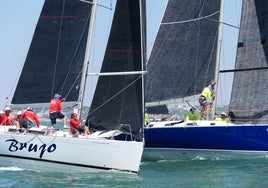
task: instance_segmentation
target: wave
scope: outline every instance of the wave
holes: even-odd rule
[[[25,170],[25,169],[17,167],[0,167],[0,171],[21,171]]]
[[[178,161],[219,161],[238,160],[245,159],[243,160],[252,159],[262,159],[267,160],[268,158],[268,153],[243,152],[225,151],[216,151],[186,150],[182,150],[162,149],[145,149],[142,159],[143,162],[163,162],[167,161],[172,162],[173,160]]]

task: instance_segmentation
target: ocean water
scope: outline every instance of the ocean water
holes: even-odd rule
[[[76,173],[68,172],[49,172],[32,170],[31,167],[23,169],[13,166],[9,166],[0,162],[0,187],[18,187],[22,188],[49,187],[65,188],[70,187],[74,188],[77,187],[107,188],[112,187],[117,188],[151,188],[166,187],[175,188],[179,187],[186,188],[200,188],[198,187],[215,188],[221,187],[230,188],[263,188],[268,186],[268,155],[262,154],[255,155],[247,154],[221,154],[197,152],[186,151],[162,152],[149,152],[145,151],[140,170],[138,175],[114,170],[106,171]]]

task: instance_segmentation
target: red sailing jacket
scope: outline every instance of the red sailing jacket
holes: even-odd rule
[[[40,122],[38,117],[37,116],[33,111],[27,110],[25,111],[24,111],[21,117],[21,118],[25,118],[29,119],[33,124],[35,122],[38,128],[40,126]]]
[[[12,122],[9,118],[9,114],[6,114],[6,113],[2,116],[4,117],[0,117],[0,125],[12,125]]]
[[[61,111],[62,109],[62,104],[61,100],[56,99],[52,99],[50,102],[49,111],[49,113],[58,112],[56,111]]]
[[[74,129],[78,129],[79,127],[80,122],[79,119],[75,118],[71,118],[70,121],[70,130],[73,131]]]

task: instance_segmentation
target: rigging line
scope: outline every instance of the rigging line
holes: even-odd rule
[[[194,90],[193,88],[195,95],[196,93],[196,87],[197,89],[196,84],[197,82],[196,81],[198,77],[197,66],[198,68],[198,61],[199,47],[200,31],[200,27],[201,23],[199,21],[198,24],[198,30],[197,37],[196,46],[197,46],[196,50],[197,48],[196,53],[196,60],[195,75],[195,81],[193,83],[194,86],[190,87],[188,91],[189,94],[191,88],[194,87]],[[198,17],[201,17],[202,10],[204,9],[205,3],[206,0],[202,1],[201,1],[200,7],[199,10]],[[206,70],[208,70],[210,66],[208,66],[208,69]],[[206,75],[208,75],[207,72]]]
[[[207,0],[203,0],[201,3],[201,4],[198,15],[200,17],[203,9],[204,7],[205,1]]]
[[[160,63],[158,59],[157,61],[159,55],[161,52],[161,50],[158,50],[155,56],[154,55],[154,59],[151,60],[151,56],[149,59],[148,64],[150,61],[150,66],[151,70],[149,71],[152,71],[158,67],[152,65],[156,65]],[[173,24],[170,29],[166,32],[166,36],[165,37],[162,41],[163,41],[160,45],[159,49],[165,49],[164,48],[165,44],[170,40],[167,40],[167,39],[175,26]],[[181,12],[185,9],[183,9],[187,3],[187,1],[185,1],[182,6],[181,5],[180,11],[175,18],[176,21],[181,15]],[[163,20],[165,18],[166,14],[166,9],[165,11]],[[152,55],[152,51],[153,53],[155,47],[154,46],[151,53]],[[162,23],[161,22],[160,27],[159,31],[161,28]],[[169,5],[170,4],[167,4],[167,8]],[[158,36],[158,35],[157,33],[156,40]],[[148,71],[148,68],[147,69]]]
[[[51,99],[53,94],[55,83],[55,79],[57,67],[58,60],[59,50],[60,43],[62,30],[63,21],[63,17],[65,5],[65,0],[63,2],[63,3],[61,15],[61,20],[60,25],[59,36],[57,46],[56,56],[54,69],[53,76],[51,91]]]
[[[108,9],[112,10],[112,8],[104,5],[101,5],[101,4],[97,4],[97,6]],[[94,3],[86,0],[78,0],[82,2],[88,3],[93,5]],[[110,1],[110,2],[112,2]],[[111,3],[110,3],[111,4]]]
[[[53,138],[50,142],[46,143],[37,135],[36,138],[43,144],[49,145],[54,142],[57,136],[56,137],[56,133],[54,137],[53,135]]]
[[[41,139],[38,135],[33,135],[33,137],[27,141],[23,143],[29,143],[35,139],[36,137],[42,144],[46,144],[49,145],[54,142],[54,141],[56,137],[55,135],[52,140],[48,143],[46,143],[43,141]],[[16,139],[12,134],[11,137],[16,140],[19,140],[17,139]]]
[[[193,81],[194,88],[193,89],[194,91],[192,92],[196,93],[196,83],[197,77],[198,71],[197,73],[198,63],[199,47],[200,31],[200,22],[198,22],[197,27],[198,27],[197,30],[198,30],[197,32],[196,47],[195,62],[195,69],[194,74],[195,78],[193,79],[196,81]],[[188,91],[189,93],[190,91],[190,87]]]
[[[112,4],[110,0],[110,7],[99,4],[97,4],[97,6],[108,9],[108,10],[112,10],[112,8],[111,4]]]
[[[237,72],[247,71],[262,70],[267,70],[268,68],[268,67],[256,67],[252,68],[245,68],[235,69],[221,70],[218,72],[222,73]]]
[[[137,79],[134,80],[129,84],[125,87],[123,88],[118,92],[107,100],[101,104],[101,105],[94,109],[90,112],[89,111],[88,116],[92,114],[98,110],[103,106],[109,102],[124,91],[135,83],[140,79],[142,78],[142,74],[141,76],[138,76]]]
[[[62,84],[62,89],[63,87],[67,81],[68,75],[70,75],[71,69],[74,62],[75,57],[79,49],[79,47],[81,43],[83,36],[87,28],[87,24],[89,21],[91,13],[90,15],[90,13],[92,10],[92,8],[88,15],[87,19],[83,28],[83,30],[81,34],[78,42],[73,56],[67,72],[64,80]],[[73,87],[71,87],[68,91],[68,95],[66,95],[66,99],[67,97],[70,93]],[[75,79],[74,83],[76,82],[78,78],[76,78],[76,81]],[[78,76],[80,76],[80,75],[82,71],[81,69],[81,71]],[[75,84],[71,85],[74,86],[74,85]]]
[[[186,23],[190,22],[194,22],[198,20],[206,19],[215,15],[219,13],[221,11],[217,11],[207,16],[205,16],[193,19],[185,20],[184,21],[172,22],[161,23],[161,25],[165,25],[176,24]]]
[[[205,75],[209,75],[209,68],[210,68],[212,63],[210,62],[212,62],[212,58],[215,45],[216,39],[217,39],[217,35],[215,35],[214,41],[213,45],[214,43],[213,47],[210,52],[211,52],[209,57],[208,64]],[[208,76],[206,77],[205,77],[202,83],[202,88],[204,88],[211,80],[209,81],[205,79],[209,77]],[[193,85],[196,83],[192,83],[187,92],[188,93],[190,92],[191,88],[195,87]],[[198,78],[200,75],[202,71],[199,71],[199,72],[196,77]],[[202,64],[202,67],[204,67],[206,66]],[[206,62],[205,63],[206,65]]]
[[[211,51],[210,58],[208,59],[210,59],[207,71],[206,75],[208,75],[209,67],[212,66],[212,60],[214,49],[218,50],[217,49],[217,45],[218,41],[217,42],[218,37],[218,33],[219,35],[218,30],[215,35],[213,46],[213,47]],[[210,83],[212,81],[210,80],[206,81]],[[204,85],[202,86],[205,86],[205,83],[203,83]],[[215,47],[216,45],[216,49]],[[214,60],[215,62],[215,59]]]
[[[199,47],[200,31],[200,24],[202,23],[198,22],[198,29],[197,36],[196,45],[197,47],[195,59],[195,70],[194,72],[195,78],[192,84],[194,85],[190,88],[189,87],[188,93],[189,93],[191,88],[193,87],[193,92],[196,93],[196,87],[197,89],[196,84],[197,76],[198,72],[197,71],[198,65],[198,61]],[[201,5],[199,9],[198,16],[199,18],[201,15],[202,11],[204,7],[204,2],[205,1],[201,2]]]
[[[217,43],[217,34],[218,36],[217,32],[218,33],[217,31],[214,37],[212,49],[210,50],[210,54],[207,62],[204,63],[207,64],[207,67],[205,75],[209,75],[209,69],[212,65],[213,58],[212,60],[214,50]],[[207,80],[205,79],[209,77],[207,76],[203,81],[202,85],[203,89],[211,80]],[[194,86],[192,86],[196,83],[193,82],[189,88],[187,92],[188,94],[190,91]],[[200,76],[201,72],[200,70],[198,74],[196,74],[196,78],[198,78]],[[204,67],[206,66],[202,64],[202,67]]]
[[[72,89],[74,88],[75,84],[80,77],[81,73],[82,75],[82,70],[81,70],[72,84],[65,97],[66,99],[68,97]]]
[[[27,141],[23,143],[28,143],[35,139],[37,136],[35,135],[33,135],[33,137]],[[13,134],[11,134],[11,137],[16,140],[19,140],[15,138]]]
[[[151,63],[150,70],[151,68],[150,72],[151,71],[157,67],[155,65],[153,69],[152,67],[154,66],[152,66],[152,62],[154,62],[153,64],[156,65],[158,61],[156,60],[160,52],[160,50],[159,50],[155,56],[155,58],[153,60],[149,59],[150,65]],[[165,38],[162,40],[166,42],[162,42],[161,46],[158,48],[161,49],[163,49],[163,47],[168,40],[166,40],[168,37],[170,33],[173,28],[173,26],[172,26],[167,33]],[[190,21],[194,21],[210,17],[220,12],[218,11],[216,11],[216,12],[204,17],[194,19],[190,20]],[[160,25],[163,25],[177,23],[182,23],[189,22],[189,20],[188,21],[176,22],[161,23]],[[182,7],[181,10],[181,11],[185,9],[182,9],[185,7],[184,4],[180,7]],[[176,20],[181,14],[178,14],[176,18],[174,19]],[[186,1],[185,3],[187,3]]]
[[[230,24],[225,22],[222,22],[222,24],[236,29],[240,29],[240,27],[235,25]],[[219,21],[214,19],[208,18],[206,18],[206,19],[219,23]]]
[[[198,27],[197,42],[196,47],[197,45],[196,56],[196,60],[195,75],[196,76],[195,79],[196,81],[198,77],[201,72],[201,70],[198,75],[197,69],[198,65],[197,67],[197,60],[199,52],[199,45],[200,29],[199,29],[201,24],[202,23],[198,22]],[[199,9],[200,9],[199,12],[198,17],[201,17],[202,11],[204,10],[205,2],[206,0],[202,1],[201,0],[201,5]],[[210,63],[209,62],[205,76],[206,75],[208,75],[209,67],[210,67]],[[207,77],[205,77],[205,79],[203,81],[203,86],[202,86],[203,88]],[[194,93],[196,93],[196,85],[195,83]],[[210,61],[212,56],[212,54],[209,59]],[[214,50],[210,51],[213,52],[213,51]],[[193,82],[196,83],[198,82]]]

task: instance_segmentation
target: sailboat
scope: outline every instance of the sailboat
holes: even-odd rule
[[[234,72],[234,78],[229,109],[232,113],[232,122],[221,122],[213,120],[168,120],[156,122],[152,122],[144,129],[145,141],[145,150],[167,149],[217,151],[255,152],[268,152],[268,124],[267,119],[268,115],[267,111],[268,107],[267,98],[268,81],[267,76],[266,40],[267,22],[264,18],[267,13],[268,3],[263,1],[253,0],[246,0],[242,1],[242,13],[235,69],[231,70],[217,70],[218,55],[210,61],[214,70],[207,68],[210,64],[208,56],[205,51],[213,48],[209,46],[209,42],[213,43],[213,36],[217,35],[216,26],[210,21],[217,20],[214,24],[222,24],[222,19],[223,1],[205,1],[195,6],[193,1],[181,1],[171,0],[168,4],[161,26],[156,39],[156,43],[148,64],[148,76],[146,78],[146,102],[150,104],[166,105],[168,101],[174,102],[176,97],[182,98],[192,106],[191,102],[186,99],[186,95],[200,95],[204,86],[202,83],[208,84],[213,79],[217,80],[218,73],[230,72]],[[191,32],[197,32],[200,37],[198,44],[202,45],[196,56],[193,46],[197,44],[192,37],[189,36]],[[208,70],[208,73],[215,72],[215,76],[202,72],[202,68]],[[212,58],[215,54],[219,54],[219,46],[216,52],[211,53]],[[169,27],[162,23],[172,23]],[[196,24],[200,30],[192,28]],[[165,47],[170,44],[174,44],[170,47]],[[169,35],[174,38],[168,39]],[[220,25],[219,32],[218,37],[220,37]],[[173,72],[168,73],[171,68]],[[166,85],[160,86],[163,82]],[[219,9],[221,13],[219,17]],[[212,15],[215,16],[212,20]]]
[[[13,126],[0,126],[0,139],[1,145],[0,152],[1,162],[10,159],[7,165],[15,164],[19,166],[26,164],[33,168],[40,165],[49,166],[60,165],[66,170],[73,166],[82,170],[89,169],[108,170],[112,169],[130,172],[138,173],[144,146],[143,131],[144,96],[143,81],[145,52],[145,0],[117,0],[116,6],[105,56],[100,74],[105,74],[104,78],[100,76],[86,123],[93,133],[87,136],[82,135],[77,138],[73,138],[68,129],[61,129],[46,135],[47,128],[43,126],[39,128],[33,127],[23,134],[14,132]],[[27,57],[12,102],[14,104],[24,104],[29,105],[37,103],[44,105],[50,101],[51,94],[60,92],[66,98],[66,102],[75,103],[79,107],[78,112],[82,112],[83,100],[85,93],[86,77],[88,76],[87,67],[89,62],[90,46],[92,38],[96,12],[98,4],[96,0],[45,0]],[[130,136],[126,139],[116,139],[116,136],[120,137],[120,133]],[[99,117],[97,122],[93,123],[92,119]],[[132,105],[131,110],[128,104]],[[36,165],[32,165],[35,161]]]

